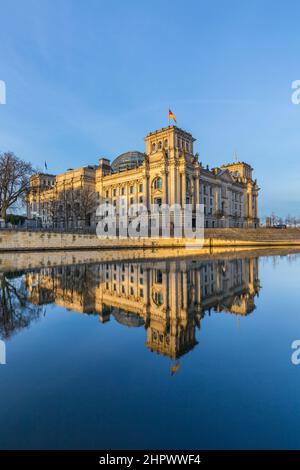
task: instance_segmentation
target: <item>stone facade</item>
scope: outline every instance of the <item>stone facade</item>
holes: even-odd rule
[[[27,195],[27,217],[30,219],[36,219],[42,227],[52,227],[71,228],[95,225],[95,215],[98,199],[95,190],[95,185],[96,167],[91,166],[87,166],[76,169],[69,169],[64,173],[56,176],[51,174],[41,173],[32,176],[30,180],[30,189]]]
[[[100,159],[98,167],[85,167],[75,170],[70,170],[59,176],[39,174],[32,177],[30,190],[28,196],[28,218],[37,217],[44,226],[58,224],[72,226],[79,224],[76,215],[68,215],[68,197],[62,197],[61,212],[60,218],[51,216],[51,201],[57,199],[61,193],[78,190],[78,200],[80,200],[80,193],[87,188],[95,194],[99,203],[105,201],[113,204],[118,212],[120,198],[126,199],[128,208],[133,204],[144,204],[149,211],[152,204],[179,204],[182,208],[186,204],[191,204],[194,210],[199,203],[204,205],[204,228],[234,227],[245,228],[258,226],[258,196],[259,188],[256,181],[252,177],[252,167],[248,164],[241,161],[211,169],[202,165],[198,160],[198,154],[194,154],[194,139],[191,134],[175,126],[168,127],[148,134],[145,139],[146,147],[145,155],[138,152],[129,152],[119,157],[112,164],[105,158]],[[94,209],[86,218],[81,217],[80,225],[92,225],[97,222]]]

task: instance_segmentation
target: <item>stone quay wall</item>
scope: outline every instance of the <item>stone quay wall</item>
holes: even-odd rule
[[[205,229],[204,234],[204,240],[195,240],[179,238],[165,238],[155,239],[151,238],[129,239],[100,239],[94,234],[69,233],[49,231],[36,231],[8,230],[4,229],[0,230],[0,251],[8,251],[12,252],[23,251],[79,250],[102,249],[135,249],[158,248],[191,248],[195,250],[201,250],[202,248],[221,247],[270,246],[300,246],[300,229],[267,229],[263,228],[255,229],[233,229]]]

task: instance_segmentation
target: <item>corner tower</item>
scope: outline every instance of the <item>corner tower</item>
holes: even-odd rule
[[[236,162],[226,165],[222,165],[221,168],[226,169],[235,177],[238,182],[243,184],[246,189],[246,196],[244,199],[244,210],[246,221],[246,226],[255,228],[259,226],[258,209],[258,195],[260,188],[259,188],[256,180],[254,180],[252,175],[253,169],[250,165],[244,162]]]
[[[195,140],[191,134],[175,126],[169,126],[150,133],[145,137],[146,147],[146,152],[149,156],[166,151],[168,151],[170,157],[174,156],[175,152],[184,152],[189,155],[193,156],[193,144]]]
[[[186,200],[186,182],[189,174],[193,174],[195,169],[194,144],[195,139],[193,138],[192,134],[172,125],[150,133],[145,137],[146,151],[149,166],[150,186],[151,202],[155,202],[155,198],[159,199],[155,193],[156,189],[156,178],[161,178],[161,202],[171,204],[185,204]]]

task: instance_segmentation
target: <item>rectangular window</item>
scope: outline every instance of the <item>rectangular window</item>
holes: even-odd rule
[[[134,192],[134,187],[132,184],[130,187],[130,194],[133,194]]]
[[[143,184],[140,184],[139,187],[139,192],[143,192]]]

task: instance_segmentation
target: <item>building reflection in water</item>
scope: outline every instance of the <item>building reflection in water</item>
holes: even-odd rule
[[[64,267],[47,268],[25,275],[25,282],[30,302],[35,305],[54,303],[76,312],[99,315],[99,319],[104,323],[113,317],[118,322],[129,327],[144,327],[146,331],[146,345],[152,351],[177,359],[197,345],[196,328],[200,328],[201,319],[213,309],[218,312],[223,311],[238,315],[249,315],[255,308],[255,297],[259,291],[258,258],[245,258],[202,261],[180,260],[172,260],[157,262],[125,262],[114,264],[73,265]]]

